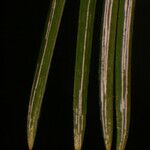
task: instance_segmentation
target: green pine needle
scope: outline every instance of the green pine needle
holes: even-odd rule
[[[130,109],[131,87],[131,74],[131,53],[132,29],[134,4],[134,0],[120,0],[119,6],[117,30],[116,52],[115,69],[115,86],[116,84],[115,90],[116,112],[116,116],[117,124],[116,122],[117,128],[117,142],[116,149],[119,150],[124,150],[127,140],[129,128],[130,120]]]
[[[100,98],[101,114],[101,118],[103,133],[104,140],[106,149],[109,150],[111,149],[112,142],[113,128],[113,113],[114,89],[114,61],[115,47],[116,27],[117,21],[118,5],[119,1],[117,0],[105,0],[103,14],[103,22],[102,31],[101,36],[102,34],[101,41],[101,46],[100,65]]]
[[[75,150],[81,150],[82,145],[84,137],[85,128],[86,122],[87,99],[88,86],[88,82],[90,65],[91,52],[92,46],[94,19],[95,14],[96,0],[80,0],[80,10],[79,15],[78,34],[77,39],[76,58],[75,74],[74,85],[74,95],[73,108],[74,114],[73,112],[74,120],[74,142]]]
[[[44,36],[42,43],[41,50],[38,61],[33,84],[30,98],[28,114],[27,123],[27,136],[29,149],[32,150],[37,130],[38,119],[39,119],[41,107],[42,102],[44,94],[50,66],[53,54],[54,48],[56,41],[57,36],[62,16],[65,3],[65,0],[53,0],[51,6],[50,12],[48,15]]]

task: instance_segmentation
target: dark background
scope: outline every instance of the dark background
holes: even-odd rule
[[[42,37],[47,11],[49,6],[50,0],[18,0],[8,1],[0,1],[0,149],[7,150],[13,149],[18,150],[27,150],[26,129],[26,123],[28,104],[36,63]],[[76,37],[78,14],[79,4],[79,0],[67,0],[66,6],[64,12],[52,63],[51,67],[46,91],[43,103],[37,136],[36,138],[34,150],[73,150],[72,117],[72,102],[75,54]],[[149,149],[150,119],[150,47],[150,0],[136,0],[135,18],[134,22],[133,37],[132,62],[132,107],[130,132],[126,149],[128,150]],[[98,94],[98,84],[97,77],[99,46],[95,43],[99,42],[99,36],[101,9],[102,1],[98,1],[97,8],[96,19],[95,28],[98,28],[94,32],[93,50],[91,63],[91,67],[88,100],[87,125],[84,144],[83,147],[84,150],[104,150],[104,146],[102,137],[102,133],[99,119]]]

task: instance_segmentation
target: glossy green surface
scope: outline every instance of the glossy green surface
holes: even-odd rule
[[[117,130],[117,140],[116,149],[119,150],[124,150],[127,140],[129,128],[130,118],[130,108],[131,88],[131,77],[130,72],[131,74],[131,48],[132,28],[133,16],[134,0],[120,0],[119,7],[117,30],[116,52],[115,69],[115,88],[116,112],[116,116],[117,124],[116,122]]]
[[[74,144],[75,150],[81,150],[82,145],[84,137],[85,128],[86,120],[87,100],[88,84],[88,82],[90,65],[90,61],[92,45],[93,33],[94,18],[95,14],[96,0],[80,0],[80,8],[79,15],[78,30],[77,41],[76,56],[75,73],[74,86],[73,105],[74,128]]]
[[[50,66],[53,54],[54,47],[55,45],[58,32],[61,19],[65,3],[65,0],[53,0],[51,5],[50,12],[48,15],[47,23],[46,24],[44,36],[42,42],[41,50],[38,61],[33,84],[30,98],[28,114],[27,123],[27,131],[28,145],[30,150],[32,149],[34,142],[37,129],[37,126],[40,113],[41,106],[44,94]]]
[[[111,149],[113,132],[113,113],[114,93],[114,60],[115,48],[116,28],[117,20],[118,6],[119,2],[118,0],[114,0],[110,1],[111,0],[105,0],[104,4],[103,21],[101,43],[101,48],[100,67],[100,99],[101,115],[101,119],[103,131],[103,135],[106,149],[109,150]]]

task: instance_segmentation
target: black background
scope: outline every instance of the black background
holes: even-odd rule
[[[7,150],[13,149],[18,150],[27,150],[26,129],[26,123],[28,104],[35,68],[43,32],[47,11],[49,6],[50,0],[22,0],[4,1],[4,0],[0,2],[0,84],[0,149]],[[48,81],[47,88],[44,99],[39,124],[38,133],[36,138],[34,150],[73,150],[72,117],[72,102],[75,54],[76,36],[78,15],[79,1],[67,0],[61,25],[61,29],[59,33]],[[132,62],[132,107],[130,132],[126,149],[128,150],[147,149],[149,148],[149,142],[150,126],[149,122],[150,118],[150,50],[150,0],[136,0],[135,18],[134,22],[133,37]],[[99,41],[99,36],[101,9],[102,1],[98,1],[97,8],[96,19],[95,28],[97,28],[94,33],[93,49],[91,65],[88,101],[87,125],[83,149],[86,150],[104,150],[104,146],[102,137],[102,133],[99,119],[98,88],[97,74],[98,64],[98,52],[99,45],[95,44]]]

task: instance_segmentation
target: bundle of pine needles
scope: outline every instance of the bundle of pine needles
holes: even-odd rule
[[[116,148],[118,150],[124,150],[127,141],[130,119],[130,87],[131,79],[130,81],[131,65],[131,50],[132,28],[133,20],[134,0],[104,0],[103,7],[102,27],[100,36],[101,42],[99,61],[99,95],[101,119],[105,144],[107,150],[111,149],[113,138],[113,129],[116,128],[116,135],[117,139]],[[93,35],[95,16],[95,10],[97,2],[96,0],[80,0],[80,4],[78,25],[76,53],[75,72],[74,85],[73,104],[74,146],[75,150],[81,150],[84,138],[84,134],[86,126],[87,97],[91,55]],[[27,133],[29,149],[32,150],[37,130],[38,120],[40,113],[43,98],[47,81],[50,66],[56,41],[65,4],[65,0],[52,0],[50,9],[45,27],[44,37],[41,45],[41,50],[39,56],[30,98],[27,123]],[[116,117],[116,127],[113,127],[113,120],[114,112]]]

